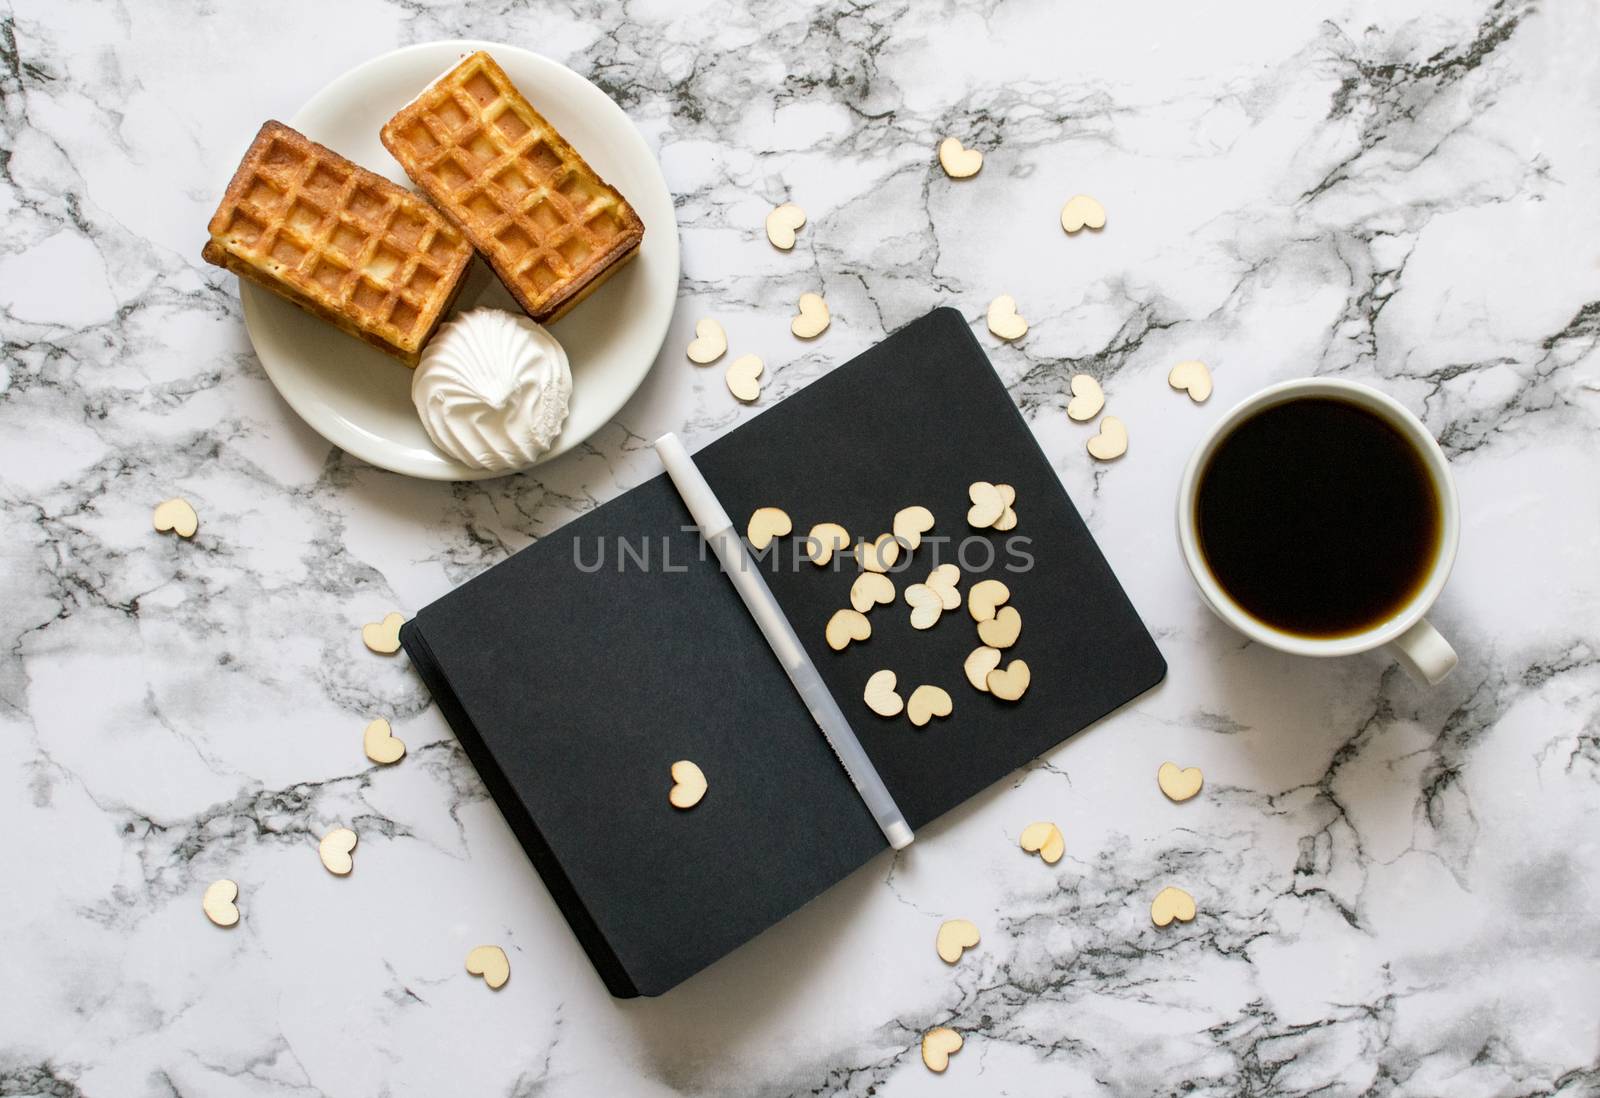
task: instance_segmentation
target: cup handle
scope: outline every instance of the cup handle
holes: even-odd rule
[[[1423,618],[1393,641],[1390,647],[1396,659],[1413,678],[1420,683],[1432,686],[1442,682],[1457,665],[1458,659],[1456,652],[1437,630]]]

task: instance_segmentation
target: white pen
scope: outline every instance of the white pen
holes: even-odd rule
[[[671,432],[656,440],[655,446],[670,477],[682,497],[704,540],[712,547],[748,609],[863,800],[893,848],[901,850],[913,841],[913,833],[895,802],[754,563],[734,525],[680,440]]]

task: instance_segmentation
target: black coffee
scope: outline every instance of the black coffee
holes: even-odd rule
[[[1440,503],[1432,477],[1415,447],[1383,418],[1347,401],[1321,397],[1294,400],[1264,409],[1237,425],[1216,447],[1200,477],[1194,515],[1201,551],[1215,580],[1248,614],[1281,630],[1319,639],[1356,633],[1383,622],[1405,606],[1425,582],[1436,555],[1441,529]]]

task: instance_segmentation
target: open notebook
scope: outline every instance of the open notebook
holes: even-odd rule
[[[612,995],[660,994],[785,917],[882,850],[887,844],[713,555],[704,549],[672,484],[662,475],[587,513],[430,605],[401,629],[405,648]],[[948,543],[909,553],[892,576],[900,592],[946,560],[962,566],[961,591],[983,577],[1003,579],[1024,622],[1012,651],[1032,668],[1032,687],[1015,705],[978,692],[964,679],[963,660],[979,642],[965,604],[925,632],[912,629],[904,600],[871,611],[872,638],[834,653],[822,635],[830,614],[848,604],[856,567],[848,553],[826,569],[798,559],[799,543],[786,539],[763,561],[768,582],[914,830],[1160,681],[1165,662],[959,313],[940,308],[695,454],[698,465],[738,526],[759,506],[781,506],[794,520],[796,538],[824,520],[870,539],[888,530],[897,509],[928,506]],[[897,672],[902,697],[920,682],[943,686],[955,701],[953,715],[922,728],[872,714],[861,701],[866,678],[886,666]],[[954,556],[967,528],[967,487],[977,479],[1015,486],[1019,524],[1008,535],[986,530]],[[678,758],[696,761],[710,784],[704,800],[689,812],[668,805],[669,768]]]

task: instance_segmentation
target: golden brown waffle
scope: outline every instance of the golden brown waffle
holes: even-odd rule
[[[412,366],[459,291],[473,251],[469,242],[425,200],[275,121],[267,121],[248,150],[210,222],[203,258],[257,283]]]
[[[474,52],[430,86],[383,127],[380,137],[408,174],[467,235],[529,315],[541,323],[560,317],[637,253],[645,230],[635,211],[527,101],[488,52]]]

